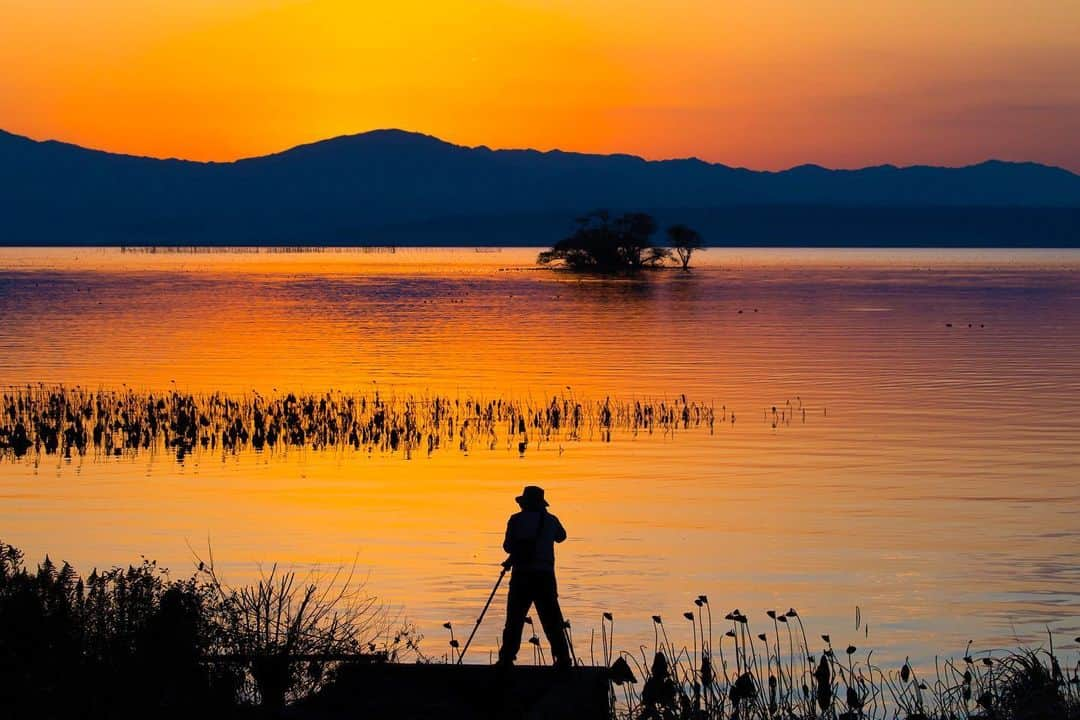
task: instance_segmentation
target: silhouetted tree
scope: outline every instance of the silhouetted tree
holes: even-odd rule
[[[560,263],[572,270],[603,273],[636,271],[644,268],[658,266],[670,257],[670,251],[653,243],[652,238],[657,229],[657,223],[653,217],[645,213],[627,213],[614,217],[607,210],[597,210],[576,219],[576,228],[572,234],[556,243],[552,249],[539,254],[537,263],[546,264]]]
[[[684,270],[688,268],[692,254],[703,247],[703,240],[699,233],[685,225],[678,224],[668,227],[666,232],[669,240],[669,244],[676,254]]]

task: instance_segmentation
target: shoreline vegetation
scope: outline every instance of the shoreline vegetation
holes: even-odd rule
[[[231,588],[218,577],[212,559],[197,559],[197,571],[179,580],[152,561],[80,575],[69,564],[55,565],[48,556],[33,570],[26,567],[21,550],[0,542],[0,708],[9,708],[15,718],[174,718],[243,716],[245,710],[260,710],[260,715],[274,715],[288,704],[321,690],[342,656],[369,662],[391,662],[415,657],[420,639],[414,627],[368,592],[351,567],[302,575],[272,567],[253,584]]]
[[[0,460],[46,455],[65,457],[134,455],[143,452],[170,452],[182,463],[188,454],[203,451],[237,452],[245,450],[286,452],[291,448],[324,449],[349,447],[367,453],[400,453],[406,459],[455,448],[464,454],[476,449],[516,451],[520,456],[554,443],[562,452],[564,444],[585,441],[612,442],[615,438],[657,434],[669,437],[691,430],[714,432],[717,424],[735,423],[735,413],[726,408],[685,396],[626,400],[610,396],[600,399],[575,394],[571,389],[549,398],[517,398],[350,392],[300,393],[207,393],[116,391],[40,385],[11,388],[0,394]],[[799,397],[772,411],[774,427],[806,421],[806,410]]]
[[[274,566],[251,585],[230,588],[217,576],[211,553],[188,578],[176,579],[153,562],[79,575],[73,567],[46,559],[31,570],[19,549],[0,542],[0,703],[17,717],[66,718],[304,717],[305,704],[362,675],[363,666],[419,663],[453,672],[453,654],[440,663],[423,654],[418,629],[377,601],[354,574],[355,567],[301,576]],[[1048,646],[978,653],[970,642],[959,659],[938,659],[930,670],[905,662],[898,668],[879,667],[865,649],[834,647],[829,634],[810,639],[797,610],[769,610],[753,621],[737,609],[715,618],[707,595],[700,595],[675,625],[653,615],[654,644],[632,652],[616,650],[613,615],[605,612],[600,620],[600,645],[577,649],[578,666],[607,667],[609,717],[621,720],[1049,720],[1080,719],[1080,661],[1060,655],[1048,630]],[[539,638],[530,639],[538,658],[544,657]],[[497,675],[492,667],[492,692],[497,692]]]

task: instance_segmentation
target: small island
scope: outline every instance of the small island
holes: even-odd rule
[[[648,269],[671,267],[668,263],[675,256],[682,270],[688,270],[693,252],[703,248],[703,240],[700,234],[685,225],[678,224],[667,227],[668,246],[658,245],[652,240],[659,228],[655,218],[644,212],[628,212],[616,216],[606,210],[596,210],[575,219],[575,230],[568,236],[559,241],[549,250],[541,252],[537,259],[538,264],[563,268],[571,271],[602,274],[636,273]]]

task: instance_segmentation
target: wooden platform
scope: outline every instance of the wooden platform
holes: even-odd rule
[[[299,720],[330,720],[360,718],[368,720],[608,720],[608,676],[605,668],[577,668],[563,673],[547,668],[517,667],[502,675],[491,665],[413,665],[379,664],[349,666],[341,669],[338,681],[318,696],[290,708],[285,716]]]

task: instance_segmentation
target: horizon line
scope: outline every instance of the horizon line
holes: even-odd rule
[[[1079,173],[1061,165],[1053,165],[1031,160],[1005,160],[993,157],[962,165],[940,165],[921,163],[902,165],[891,163],[881,163],[852,167],[831,167],[813,162],[801,163],[776,170],[760,169],[731,165],[694,156],[650,158],[631,153],[613,152],[609,153],[566,150],[559,148],[542,149],[525,147],[492,147],[486,144],[476,145],[460,144],[423,131],[384,127],[331,136],[300,143],[259,155],[242,156],[227,160],[199,160],[179,157],[120,152],[54,138],[41,139],[0,128],[0,133],[41,145],[62,145],[85,151],[138,159],[206,165],[229,165],[279,156],[301,149],[332,142],[382,134],[397,134],[432,140],[444,145],[467,150],[498,152],[529,152],[543,155],[554,154],[609,158],[626,158],[648,163],[695,162],[714,167],[765,174],[779,174],[805,168],[819,169],[831,172],[856,172],[862,170],[885,168],[901,170],[916,168],[949,169],[957,170],[990,164],[1029,165],[1058,170],[1080,178]]]

